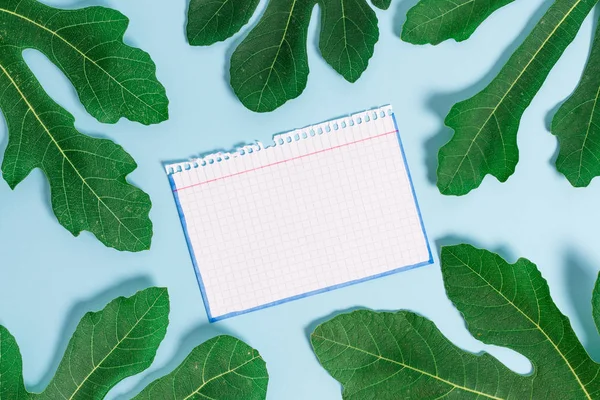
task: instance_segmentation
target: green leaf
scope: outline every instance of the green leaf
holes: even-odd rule
[[[378,8],[383,10],[387,10],[391,4],[391,0],[372,0],[372,4]]]
[[[325,60],[349,82],[355,82],[367,68],[369,60],[373,54],[375,44],[378,40],[379,33],[377,25],[377,19],[373,10],[362,0],[322,0],[321,34],[319,44],[320,50]]]
[[[467,245],[442,247],[441,263],[444,282],[448,296],[462,314],[471,333],[484,343],[511,348],[527,357],[533,363],[533,373],[524,376],[514,373],[488,354],[474,355],[452,345],[429,320],[410,312],[380,313],[364,310],[338,316],[318,326],[311,336],[313,347],[320,362],[327,371],[344,386],[344,399],[395,399],[400,398],[433,399],[446,398],[531,399],[600,399],[600,367],[589,356],[577,338],[569,322],[552,301],[547,284],[534,264],[524,258],[511,265],[496,254]],[[595,321],[599,322],[600,284],[597,280],[593,298]]]
[[[404,41],[416,44],[436,44],[449,39],[454,39],[459,42],[468,39],[482,22],[496,10],[514,1],[515,0],[422,0],[408,11],[406,21],[403,27],[401,37]]]
[[[47,95],[22,58],[23,49],[38,49],[57,65],[73,84],[86,110],[100,121],[112,123],[123,117],[146,124],[157,123],[168,118],[165,90],[155,77],[155,66],[145,52],[125,45],[122,40],[128,21],[126,17],[114,10],[98,7],[75,10],[61,10],[44,5],[34,0],[5,0],[0,7],[0,89],[0,107],[7,121],[9,141],[2,165],[3,176],[12,189],[35,168],[41,168],[50,182],[52,206],[59,222],[73,234],[77,235],[84,230],[90,231],[105,245],[121,250],[138,251],[150,248],[152,225],[148,217],[151,205],[148,195],[126,182],[126,176],[137,167],[135,162],[121,147],[108,140],[90,138],[79,133],[74,126],[74,118]]]
[[[600,105],[598,101],[600,97],[600,26],[596,31],[590,56],[580,82],[572,95],[559,109],[552,120],[551,132],[556,135],[559,141],[559,152],[556,162],[557,169],[564,174],[573,186],[588,186],[592,179],[600,174]]]
[[[43,393],[32,395],[26,391],[23,383],[21,355],[14,339],[6,329],[0,325],[0,400],[26,400],[32,397],[42,400],[69,399],[100,400],[120,381],[144,370],[150,366],[168,327],[169,299],[167,289],[153,287],[139,292],[129,298],[119,297],[108,304],[102,311],[87,313],[77,326],[55,375]],[[265,363],[258,352],[243,342],[230,336],[219,336],[208,341],[195,348],[185,360],[170,374],[153,382],[138,395],[135,399],[160,399],[185,400],[189,399],[262,400],[266,398],[268,376]]]
[[[119,297],[107,305],[102,311],[87,313],[82,319],[76,329],[55,375],[44,392],[39,397],[43,399],[89,399],[103,398],[110,389],[123,379],[140,372],[149,367],[154,359],[157,350],[165,335],[168,324],[169,300],[167,290],[163,288],[150,288],[139,292],[131,298]]]
[[[528,387],[526,379],[515,374],[490,355],[476,355],[463,351],[455,346],[442,335],[432,322],[416,314],[404,311],[393,313],[361,310],[339,316],[318,326],[311,336],[311,343],[321,365],[344,386],[343,398],[348,400],[363,399],[393,400],[398,399],[437,399],[445,397],[495,399],[514,397]]]
[[[574,38],[586,16],[598,0],[556,0],[523,43],[514,53],[495,79],[483,90],[471,98],[456,104],[446,118],[445,123],[455,131],[453,138],[439,150],[438,187],[443,194],[462,195],[479,186],[486,174],[492,174],[503,183],[514,172],[518,158],[518,153],[516,136],[522,115],[543,83],[551,69]]]
[[[22,360],[20,352],[14,337],[10,334],[6,328],[0,325],[0,400],[17,400],[28,399],[29,395],[26,391],[24,384],[22,373]]]
[[[101,7],[91,7],[75,10],[62,10],[47,6],[35,0],[4,0],[0,8],[0,25],[2,29],[0,63],[6,68],[21,57],[22,50],[28,48],[39,50],[61,69],[73,84],[86,110],[101,122],[115,123],[122,117],[145,124],[157,123],[168,119],[167,100],[164,88],[155,78],[155,66],[148,54],[138,49],[123,44],[123,36],[128,24],[128,19],[118,11]],[[19,65],[20,70],[26,70],[25,65]]]
[[[242,103],[249,109],[259,112],[272,111],[287,101],[300,95],[305,88],[309,70],[308,65],[306,44],[307,30],[311,12],[314,3],[310,0],[270,0],[264,15],[256,26],[236,49],[232,55],[230,71],[232,88]]]
[[[230,336],[218,336],[202,344],[194,349],[181,365],[168,375],[153,382],[137,396],[136,400],[152,400],[156,399],[171,400],[181,400],[195,398],[201,399],[256,400],[266,399],[268,377],[265,363],[258,352],[243,342]]]
[[[228,38],[232,36],[236,33],[247,23],[257,7],[259,0],[190,0],[188,12],[188,23],[186,29],[187,37],[190,44],[196,46],[210,45]]]
[[[511,265],[496,254],[467,245],[460,245],[442,248],[442,271],[448,296],[465,318],[469,331],[483,343],[509,347],[530,359],[539,378],[534,380],[533,393],[555,393],[557,398],[600,398],[600,368],[589,356],[577,338],[569,322],[552,301],[547,283],[533,263],[523,258]]]
[[[317,0],[270,0],[265,13],[232,54],[230,69],[230,83],[236,95],[247,108],[259,112],[272,111],[291,99],[298,97],[306,87],[309,70],[307,55],[307,32],[312,12]],[[349,82],[355,82],[367,68],[379,35],[375,13],[365,0],[318,0],[322,9],[321,28],[319,47],[325,60]],[[247,22],[257,6],[258,0],[191,0],[188,13],[187,34],[190,45],[208,45],[232,36]],[[391,0],[377,0],[373,3],[380,8],[388,8]]]

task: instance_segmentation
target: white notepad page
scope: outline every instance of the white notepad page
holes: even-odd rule
[[[166,166],[198,278],[209,319],[213,321],[408,268],[431,263],[432,257],[407,167],[391,105],[274,136],[274,143],[267,147],[258,142],[229,153],[218,153],[202,158]]]

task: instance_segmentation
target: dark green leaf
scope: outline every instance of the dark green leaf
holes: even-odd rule
[[[369,60],[372,56],[379,34],[376,15],[364,0],[322,0],[320,4],[322,8],[321,31],[319,46],[324,59],[349,82],[355,82],[367,68]]]
[[[456,347],[443,336],[431,321],[413,313],[402,311],[395,313],[362,310],[338,316],[318,326],[311,336],[312,345],[321,365],[344,386],[343,398],[348,400],[369,399],[385,400],[410,399],[472,398],[491,399],[517,398],[530,386],[526,378],[516,375],[488,354],[476,355],[464,351]]]
[[[154,287],[139,292],[130,298],[119,297],[107,305],[102,311],[87,313],[76,328],[56,373],[45,391],[40,394],[29,394],[23,385],[21,355],[14,339],[4,327],[0,325],[0,400],[26,400],[30,398],[53,400],[60,399],[100,400],[120,381],[144,370],[150,366],[168,327],[169,301],[167,289]],[[168,400],[206,399],[235,400],[265,400],[268,377],[265,363],[258,352],[241,341],[230,336],[218,336],[195,348],[179,367],[170,374],[153,382],[138,395],[135,399]]]
[[[559,152],[556,162],[557,169],[566,176],[573,186],[587,186],[595,176],[600,175],[600,105],[598,101],[600,97],[600,26],[596,32],[592,47],[591,53],[581,80],[571,97],[560,107],[553,119],[551,130],[557,137],[559,141]]]
[[[422,0],[408,11],[406,21],[403,27],[401,36],[404,41],[416,44],[437,44],[450,38],[460,41],[466,40],[484,20],[496,10],[510,3],[515,0]]]
[[[230,336],[218,336],[196,347],[177,369],[168,375],[153,382],[137,396],[135,400],[152,400],[156,399],[167,400],[203,399],[244,400],[261,400],[266,398],[268,379],[266,365],[258,352],[243,342]]]
[[[88,112],[102,122],[114,122],[123,117],[146,124],[156,123],[167,119],[167,100],[163,86],[155,79],[155,66],[145,52],[125,45],[122,40],[128,21],[126,17],[114,10],[98,7],[92,7],[78,10],[60,10],[42,4],[34,0],[5,0],[0,7],[0,89],[0,105],[8,125],[9,141],[2,165],[3,177],[13,189],[35,168],[42,168],[50,183],[53,209],[60,223],[76,236],[83,230],[91,231],[103,244],[120,250],[137,251],[150,248],[152,225],[148,217],[151,202],[145,193],[126,182],[126,176],[137,167],[135,162],[121,147],[108,140],[93,139],[83,135],[74,128],[74,118],[47,95],[22,58],[23,50],[29,48],[41,51],[64,72],[73,84],[83,104]]]
[[[534,380],[534,398],[544,398],[541,393],[553,393],[556,398],[598,398],[600,394],[600,368],[589,356],[577,338],[568,320],[555,305],[550,296],[548,285],[534,264],[522,257],[514,264],[509,264],[496,254],[467,245],[442,248],[442,270],[446,289],[450,299],[464,316],[469,330],[474,336],[485,343],[508,347],[528,357],[534,366],[538,378]]]
[[[372,0],[373,5],[380,9],[385,10],[387,10],[391,4],[391,0]]]
[[[318,326],[311,338],[317,357],[330,374],[344,385],[344,399],[394,399],[403,398],[426,399],[454,398],[479,399],[600,399],[600,366],[591,359],[577,338],[568,320],[559,310],[551,299],[548,286],[535,265],[526,259],[521,259],[510,265],[498,255],[469,245],[442,247],[441,261],[443,277],[448,296],[462,314],[472,335],[487,344],[508,347],[527,357],[533,363],[533,373],[524,376],[514,373],[487,354],[473,355],[456,347],[443,337],[433,323],[411,312],[383,313],[360,311],[339,316]],[[596,282],[593,298],[593,311],[596,322],[600,321],[600,283]]]
[[[71,339],[56,373],[48,387],[39,397],[43,399],[102,399],[110,389],[123,379],[138,373],[149,367],[154,359],[157,350],[165,335],[168,324],[169,302],[167,290],[163,288],[149,288],[129,298],[120,297],[112,301],[101,312],[90,312],[83,317]]]
[[[0,8],[0,26],[3,32],[1,40],[0,64],[7,68],[16,60],[20,59],[23,49],[30,48],[39,50],[61,69],[74,85],[86,110],[101,122],[114,123],[122,117],[145,124],[157,123],[168,119],[167,100],[163,86],[156,80],[154,64],[146,52],[123,44],[123,36],[128,24],[128,18],[117,11],[101,7],[91,7],[75,10],[61,10],[47,6],[35,0],[4,0]],[[25,71],[26,66],[22,64],[18,68]]]
[[[74,117],[49,98],[22,60],[15,59],[5,65],[1,61],[7,59],[6,53],[0,60],[0,85],[2,89],[0,104],[6,118],[9,132],[9,141],[2,164],[3,177],[13,189],[35,168],[42,168],[50,184],[52,206],[58,221],[73,234],[77,235],[84,230],[92,232],[104,244],[121,250],[138,251],[150,248],[152,225],[148,217],[151,204],[149,197],[142,191],[126,182],[125,177],[136,168],[136,163],[122,148],[109,140],[92,138],[81,134],[74,128]]]
[[[247,23],[254,12],[258,4],[259,0],[191,0],[188,11],[188,23],[186,29],[189,44],[197,46],[210,45],[228,38],[232,36],[236,33]]]
[[[518,153],[516,136],[521,116],[543,83],[551,69],[574,38],[586,16],[598,0],[556,0],[523,43],[514,53],[495,79],[483,90],[473,97],[454,105],[444,123],[455,130],[453,138],[440,149],[437,186],[443,194],[462,195],[479,186],[486,174],[492,174],[503,183],[513,173],[518,159]]]
[[[309,70],[307,56],[307,31],[312,11],[317,0],[270,0],[265,13],[255,27],[235,50],[231,58],[230,75],[231,86],[242,103],[249,109],[259,112],[272,111],[289,100],[298,97],[306,87]],[[321,30],[319,46],[325,60],[348,81],[355,82],[366,69],[378,38],[377,17],[365,0],[319,0],[322,11]],[[187,27],[190,44],[209,44],[229,37],[248,21],[249,15],[256,7],[254,0],[237,0],[234,7],[232,0],[213,2],[192,0]],[[384,0],[379,6],[389,5],[389,0]]]
[[[234,51],[231,61],[231,85],[241,102],[249,109],[260,112],[272,111],[287,101],[300,95],[306,85],[309,70],[308,66],[306,44],[307,30],[311,12],[314,3],[310,0],[271,0],[263,16],[257,25]]]
[[[14,337],[9,333],[7,329],[0,325],[0,400],[21,400],[28,399],[29,395],[25,389],[22,373],[22,360],[20,352]]]

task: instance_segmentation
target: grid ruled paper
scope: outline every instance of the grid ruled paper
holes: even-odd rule
[[[202,292],[209,319],[213,321],[349,284],[432,262],[431,253],[408,171],[391,106],[376,109],[275,136],[273,145],[266,147],[260,143],[243,147],[231,153],[216,153],[206,157],[166,166]]]

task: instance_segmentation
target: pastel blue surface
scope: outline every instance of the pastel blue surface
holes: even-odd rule
[[[169,122],[147,127],[123,120],[114,125],[102,125],[86,114],[68,81],[42,54],[26,51],[27,61],[51,96],[75,116],[77,127],[83,132],[116,140],[137,160],[139,167],[129,179],[150,194],[154,205],[151,213],[155,233],[151,251],[135,254],[121,253],[104,247],[88,233],[75,238],[57,223],[49,205],[49,190],[40,170],[33,173],[13,191],[0,182],[0,322],[14,334],[22,350],[26,385],[33,391],[41,391],[50,380],[76,324],[86,311],[100,309],[115,296],[128,295],[151,285],[168,287],[171,299],[170,326],[152,368],[121,383],[111,393],[108,399],[129,399],[152,380],[173,370],[195,345],[223,332],[238,336],[259,350],[267,362],[270,375],[269,400],[341,399],[340,386],[317,364],[307,337],[317,323],[337,313],[359,306],[384,310],[411,309],[431,319],[455,344],[472,351],[488,351],[519,372],[529,372],[530,363],[512,351],[482,344],[469,335],[458,313],[445,296],[438,260],[439,246],[464,241],[499,252],[511,262],[522,256],[536,262],[550,286],[552,296],[594,358],[600,361],[600,339],[592,323],[590,299],[593,283],[600,266],[599,230],[600,179],[593,182],[589,188],[575,189],[552,167],[557,143],[546,127],[558,104],[569,95],[579,78],[588,53],[594,18],[588,18],[574,43],[570,46],[523,117],[519,133],[520,160],[515,173],[504,185],[488,177],[479,189],[461,198],[441,196],[432,181],[438,148],[451,135],[441,122],[453,103],[470,96],[486,85],[550,2],[542,0],[517,1],[494,14],[464,43],[447,42],[436,47],[405,44],[397,36],[407,10],[417,0],[394,0],[389,11],[377,11],[381,35],[368,70],[356,84],[347,83],[319,57],[317,47],[318,11],[311,20],[309,43],[310,77],[304,95],[269,114],[256,114],[245,109],[232,94],[227,81],[228,58],[241,36],[207,48],[189,48],[184,37],[186,0],[97,0],[91,1],[53,0],[50,4],[68,7],[97,4],[119,9],[132,20],[125,40],[151,53],[171,101]],[[161,163],[256,139],[266,142],[276,133],[386,103],[393,103],[419,201],[434,250],[435,264],[209,324],[206,315],[167,178]],[[0,128],[0,148],[5,149],[7,138],[3,122]]]

